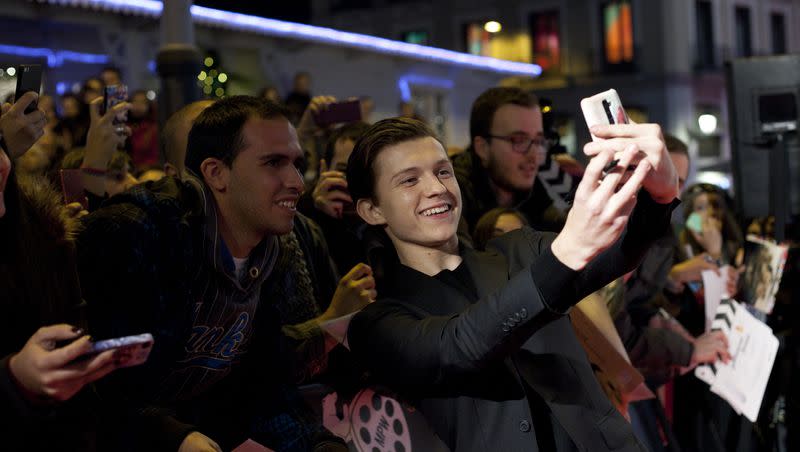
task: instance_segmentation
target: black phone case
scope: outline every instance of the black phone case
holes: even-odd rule
[[[29,65],[20,65],[16,68],[17,72],[17,81],[15,93],[15,101],[19,100],[19,98],[27,92],[32,91],[38,94],[40,93],[42,78],[42,66],[37,64],[33,64]],[[33,112],[38,108],[38,102],[33,102],[26,108],[25,113],[26,114]]]

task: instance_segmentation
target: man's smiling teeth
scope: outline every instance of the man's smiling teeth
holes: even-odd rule
[[[422,212],[422,215],[427,216],[429,216],[449,211],[450,209],[450,205],[446,205],[444,206],[428,209]]]
[[[294,209],[296,205],[296,202],[294,201],[282,201],[278,203],[280,206],[285,207],[290,209]]]

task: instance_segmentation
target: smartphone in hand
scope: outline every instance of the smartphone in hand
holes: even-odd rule
[[[692,212],[688,217],[685,224],[687,228],[699,234],[703,233],[703,228],[702,223],[703,223],[701,215],[696,212]]]
[[[336,102],[327,105],[318,111],[314,116],[314,120],[318,126],[327,126],[332,124],[353,122],[361,120],[361,107],[359,99],[350,101]]]
[[[38,64],[23,65],[18,65],[16,69],[17,79],[15,95],[15,101],[20,99],[26,92],[32,91],[38,94],[40,93],[42,78],[42,66]],[[38,108],[38,102],[33,102],[27,106],[24,113],[28,114],[34,111]]]
[[[108,350],[116,350],[116,358],[120,363],[119,368],[130,367],[140,365],[147,361],[154,342],[153,336],[148,333],[144,334],[136,335],[117,338],[99,341],[93,343],[91,349],[85,356],[90,356],[98,354]]]
[[[101,114],[103,115],[110,110],[116,105],[120,103],[128,101],[128,89],[126,85],[109,85],[104,88],[103,99],[103,103],[101,107]],[[114,120],[114,124],[126,122],[127,118],[127,112],[118,115]]]
[[[588,127],[604,124],[626,124],[630,122],[626,112],[623,107],[617,92],[613,88],[603,92],[587,98],[582,99],[580,103],[583,114]],[[592,135],[593,141],[598,141],[598,138]]]

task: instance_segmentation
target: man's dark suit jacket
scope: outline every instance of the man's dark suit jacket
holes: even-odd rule
[[[668,227],[670,214],[676,203],[660,206],[642,191],[623,237],[580,272],[572,271],[553,256],[550,246],[555,235],[526,228],[496,239],[490,252],[480,253],[461,247],[463,262],[473,279],[479,300],[452,285],[397,263],[378,286],[379,298],[353,318],[347,335],[351,349],[379,382],[384,383],[413,401],[451,451],[538,451],[535,426],[550,424],[539,411],[534,418],[531,401],[544,400],[553,418],[581,451],[643,451],[626,420],[617,412],[602,391],[565,313],[575,302],[636,266],[650,243]]]

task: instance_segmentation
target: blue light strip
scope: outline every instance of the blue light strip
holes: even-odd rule
[[[191,7],[191,14],[196,22],[204,25],[251,32],[265,35],[304,40],[327,44],[356,48],[384,54],[484,70],[511,75],[540,76],[542,69],[537,65],[496,59],[425,46],[321,27],[282,21],[203,7],[195,5]],[[105,9],[122,13],[134,13],[154,17],[160,16],[163,6],[160,1],[150,0],[50,0],[47,2],[59,5],[67,4]]]
[[[410,84],[426,86],[448,90],[454,89],[454,82],[450,79],[428,76],[417,74],[409,74],[398,78],[398,86],[401,94],[401,98],[405,103],[411,100],[411,93]]]
[[[39,48],[11,45],[0,45],[0,54],[14,55],[19,56],[35,58],[46,58],[48,67],[57,67],[63,65],[64,61],[69,61],[87,64],[107,64],[110,60],[107,55],[83,53],[65,50],[55,50],[47,48]]]

